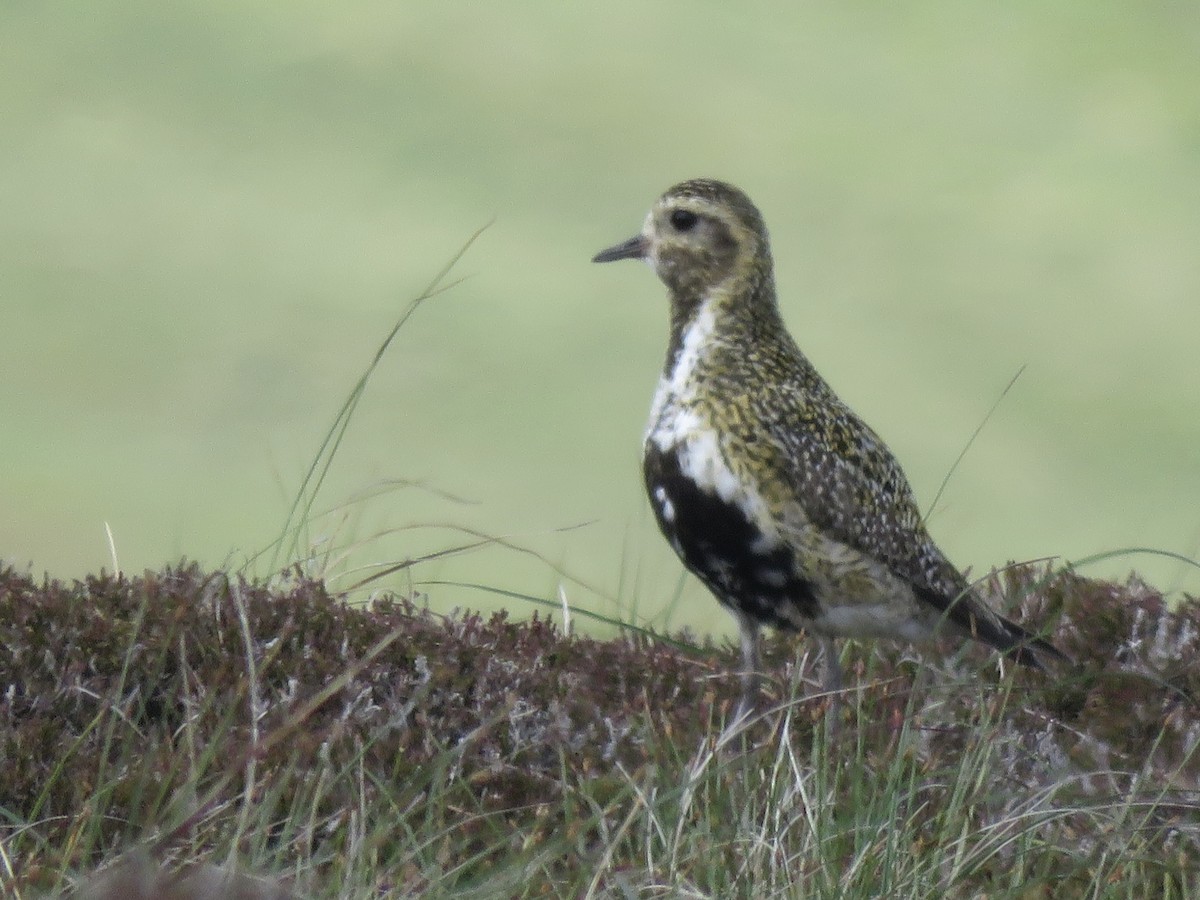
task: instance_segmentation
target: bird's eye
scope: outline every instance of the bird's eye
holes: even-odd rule
[[[698,218],[696,214],[688,210],[680,209],[676,209],[671,213],[670,218],[671,225],[679,232],[686,232],[691,230],[697,224]]]

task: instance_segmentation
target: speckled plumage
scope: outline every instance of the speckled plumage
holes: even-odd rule
[[[1056,649],[986,607],[929,537],[904,473],[882,440],[835,395],[789,336],[778,311],[767,229],[759,212],[742,191],[719,181],[693,180],[672,187],[655,204],[640,235],[595,256],[597,262],[636,257],[647,261],[669,289],[671,320],[669,348],[646,431],[644,465],[647,491],[662,531],[686,565],[735,616],[742,631],[745,705],[750,701],[760,625],[806,630],[825,639],[830,687],[841,683],[828,640],[835,637],[881,637],[917,641],[931,637],[945,623],[1034,667],[1040,665],[1032,648],[1058,656]]]

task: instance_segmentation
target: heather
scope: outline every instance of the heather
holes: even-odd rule
[[[71,584],[0,570],[0,863],[14,897],[60,892],[196,896],[236,871],[245,896],[934,896],[1187,896],[1200,866],[1200,664],[1200,602],[1189,596],[1174,604],[1135,577],[1120,585],[1030,566],[993,574],[987,590],[1012,600],[1016,619],[1052,623],[1051,637],[1075,662],[1053,673],[1003,670],[979,647],[948,656],[851,642],[842,656],[850,681],[835,734],[804,641],[774,640],[762,715],[744,731],[724,727],[738,692],[735,647],[627,627],[608,637],[564,632],[556,616],[430,612],[422,595],[381,594],[353,606],[300,574],[265,584],[184,564],[135,577],[101,574]]]

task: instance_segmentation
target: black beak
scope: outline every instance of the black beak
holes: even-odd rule
[[[637,235],[629,240],[604,250],[594,256],[592,260],[595,264],[625,259],[645,259],[649,250],[649,241],[644,235]]]

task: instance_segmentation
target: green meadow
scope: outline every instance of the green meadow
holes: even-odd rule
[[[751,194],[771,225],[784,314],[801,345],[839,392],[891,444],[927,508],[933,533],[954,560],[978,573],[1011,560],[1081,561],[1132,546],[1200,556],[1200,6],[1185,3],[845,4],[518,4],[5,3],[0,21],[0,557],[66,579],[115,565],[134,574],[182,557],[237,568],[279,535],[301,482],[336,414],[392,325],[477,229],[487,226],[445,281],[463,280],[419,307],[373,373],[318,496],[305,536],[336,588],[406,559],[418,561],[377,585],[425,590],[436,607],[512,605],[497,594],[433,582],[476,583],[593,608],[628,620],[722,630],[726,619],[698,585],[686,582],[647,512],[638,469],[641,430],[667,339],[664,291],[644,266],[592,267],[591,254],[635,232],[654,197],[677,180],[700,175],[729,179]],[[1118,578],[1134,568],[1163,590],[1200,592],[1200,573],[1174,557],[1116,553],[1084,566],[1083,574]],[[499,540],[461,553],[482,534]]]

